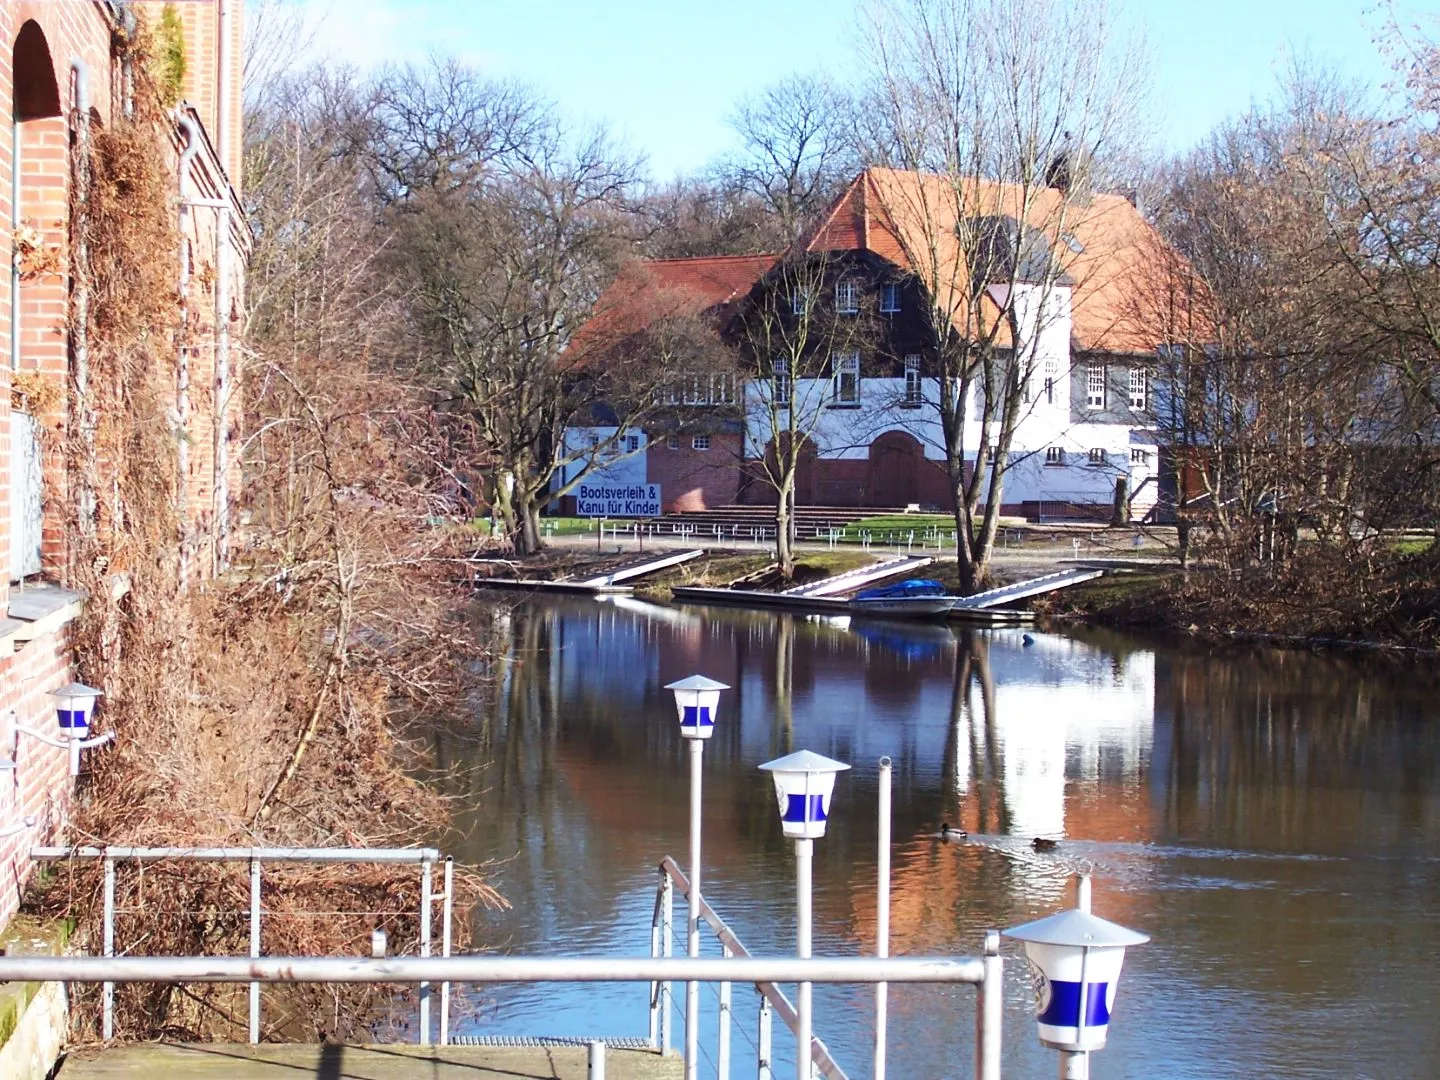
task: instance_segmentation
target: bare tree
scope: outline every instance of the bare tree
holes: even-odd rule
[[[390,238],[388,264],[407,285],[406,316],[415,338],[412,369],[441,393],[456,420],[468,431],[488,483],[488,496],[517,552],[527,554],[540,548],[539,509],[583,474],[555,486],[573,464],[619,453],[621,439],[655,407],[660,375],[653,357],[634,351],[611,354],[606,364],[595,363],[595,350],[572,350],[575,335],[625,256],[631,238],[628,217],[638,169],[601,131],[570,133],[545,106],[513,85],[491,83],[451,63],[428,72],[396,72],[379,81],[359,134]],[[610,415],[611,433],[581,452],[566,446],[565,429],[593,424],[600,406]]]
[[[912,175],[877,184],[873,193],[927,299],[927,315],[937,351],[938,407],[948,474],[954,492],[960,583],[965,592],[976,591],[987,577],[1016,425],[1030,404],[1038,339],[1056,314],[1055,292],[1074,258],[1064,238],[1086,216],[1088,195],[1107,181],[1106,161],[1128,149],[1135,127],[1140,62],[1135,49],[1115,37],[1114,22],[1103,0],[1021,2],[1017,0],[907,0],[868,8],[870,157]]]
[[[784,578],[793,577],[795,560],[797,480],[817,454],[814,436],[833,404],[852,400],[859,404],[861,347],[874,337],[874,327],[855,289],[843,305],[837,299],[836,281],[845,267],[830,253],[798,250],[780,259],[740,307],[731,330],[748,370],[756,376],[748,384],[745,403],[747,444],[742,451],[749,474],[774,492],[776,499],[776,557]]]
[[[853,105],[848,95],[821,76],[790,75],[741,102],[729,121],[741,140],[741,151],[719,167],[720,174],[732,186],[761,200],[769,211],[777,250],[794,242],[803,230],[833,199],[858,169],[859,162],[854,132]]]

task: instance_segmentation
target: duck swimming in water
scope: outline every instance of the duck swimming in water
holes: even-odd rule
[[[1047,852],[1054,851],[1058,845],[1058,841],[1052,838],[1041,837],[1037,837],[1032,840],[1032,846],[1035,851],[1040,852]]]
[[[969,834],[963,829],[952,826],[947,822],[942,822],[940,830],[935,837],[947,842],[955,842],[965,840]]]

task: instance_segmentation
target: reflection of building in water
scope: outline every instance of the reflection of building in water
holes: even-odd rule
[[[996,633],[975,648],[972,683],[966,696],[967,736],[953,740],[954,772],[959,795],[966,795],[983,762],[997,761],[1003,831],[1022,836],[1060,836],[1067,832],[1067,809],[1110,834],[1118,823],[1108,820],[1116,783],[1138,792],[1140,775],[1151,751],[1154,721],[1154,653],[1144,650],[1118,656],[1067,636],[1032,634],[1033,646],[1025,647],[1019,633]],[[1070,834],[1089,834],[1081,821],[1071,820]],[[1121,798],[1120,805],[1133,807],[1133,799]],[[1067,804],[1067,776],[1073,788]],[[1106,797],[1098,798],[1103,783]]]

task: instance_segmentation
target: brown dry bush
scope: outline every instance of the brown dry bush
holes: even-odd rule
[[[415,755],[396,730],[456,692],[467,641],[452,619],[451,570],[417,511],[426,504],[428,421],[407,390],[324,348],[269,349],[249,355],[247,494],[254,522],[236,566],[218,580],[188,579],[182,567],[177,431],[172,419],[178,349],[194,343],[178,294],[175,181],[161,134],[170,127],[152,91],[140,88],[133,118],[95,132],[77,184],[75,275],[88,289],[88,369],[73,381],[64,451],[70,471],[71,579],[91,594],[75,634],[80,676],[106,691],[102,725],[115,728],[118,742],[90,759],[94,772],[73,813],[69,839],[98,844],[201,846],[397,846],[434,841],[450,820],[445,800],[406,771]],[[414,867],[271,867],[265,869],[263,952],[272,955],[357,955],[376,925],[386,926],[396,951],[413,951],[418,939],[419,871]],[[116,950],[143,955],[246,954],[248,878],[244,864],[170,863],[118,868]],[[241,1037],[244,1023],[243,987],[121,986],[116,1017],[121,1037]],[[347,1038],[367,1030],[386,1012],[380,988],[298,986],[266,993],[267,1034]],[[29,901],[41,913],[73,917],[91,947],[100,941],[100,866],[76,861],[45,877]],[[462,945],[470,905],[499,902],[475,871],[457,871],[456,934]],[[95,989],[79,996],[76,1021],[93,1033]]]

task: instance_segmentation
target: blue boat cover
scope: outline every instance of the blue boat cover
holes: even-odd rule
[[[940,597],[947,595],[945,586],[938,581],[926,579],[908,579],[899,583],[863,590],[856,595],[856,600],[872,600]]]

